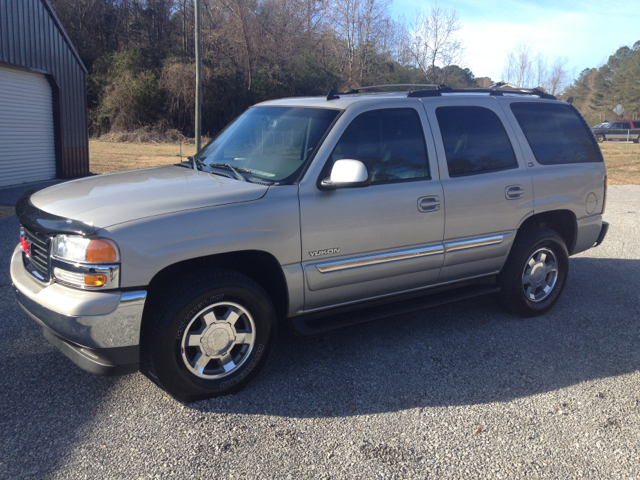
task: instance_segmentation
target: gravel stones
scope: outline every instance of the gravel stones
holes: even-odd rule
[[[8,273],[10,253],[17,242],[18,222],[14,215],[0,221],[0,478],[294,478],[638,478],[640,472],[640,186],[610,186],[605,219],[612,224],[604,245],[571,258],[571,271],[563,297],[549,314],[527,321],[502,313],[492,297],[480,298],[314,336],[296,337],[284,332],[269,365],[247,389],[238,395],[184,405],[171,399],[140,374],[114,378],[92,376],[79,369],[43,339],[40,327],[23,312],[15,300]],[[15,188],[0,190],[0,205],[11,206],[20,194]]]

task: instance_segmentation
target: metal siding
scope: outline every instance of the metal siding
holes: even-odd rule
[[[0,62],[39,71],[49,72],[58,88],[54,88],[54,103],[59,96],[59,108],[54,110],[59,145],[58,156],[58,175],[64,179],[89,174],[89,161],[86,107],[86,70],[65,32],[47,0],[0,0]],[[0,151],[3,146],[0,142]]]
[[[18,23],[19,47],[19,65],[23,66],[27,65],[26,51],[25,26],[24,10],[24,6],[23,2],[18,0],[13,0],[17,3]]]
[[[15,51],[16,43],[16,36],[14,24],[13,19],[15,19],[15,7],[14,0],[7,0],[7,9],[8,15],[7,22],[9,34],[8,42],[9,50],[9,63],[16,63],[16,56]]]
[[[6,0],[0,0],[0,42],[1,46],[0,55],[2,55],[2,58],[9,58],[9,48],[8,44],[9,40],[8,28],[9,28],[7,21],[8,17],[7,10],[8,6]]]
[[[55,178],[56,172],[52,96],[51,88],[44,75],[4,67],[0,67],[0,146],[0,187],[25,182],[30,182]]]
[[[31,6],[32,0],[23,0],[23,11],[25,23],[25,65],[29,63],[37,65],[35,58],[33,50],[34,47],[33,42],[33,32],[32,17]]]

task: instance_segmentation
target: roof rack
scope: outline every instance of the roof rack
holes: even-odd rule
[[[442,93],[488,93],[492,96],[502,96],[506,93],[507,94],[534,95],[544,99],[557,100],[556,96],[548,94],[537,88],[532,89],[510,88],[486,88],[454,89],[446,85],[426,84],[391,84],[387,85],[380,85],[352,88],[344,93],[336,92],[332,89],[327,93],[326,100],[328,101],[341,98],[338,95],[354,94],[368,90],[393,87],[431,87],[427,89],[422,88],[414,90],[410,90],[405,97],[418,98],[442,96]]]
[[[511,94],[534,95],[544,99],[558,100],[555,96],[548,94],[537,88],[531,89],[482,88],[458,89],[453,89],[445,85],[440,85],[437,89],[421,90],[417,90],[410,92],[405,96],[410,97],[425,97],[440,96],[444,93],[488,93],[492,96],[502,96],[505,94]]]
[[[344,93],[351,94],[358,93],[363,90],[369,90],[382,88],[397,87],[431,87],[436,89],[444,85],[428,84],[389,84],[385,85],[378,85],[352,88],[348,91]],[[412,91],[415,89],[411,88],[410,90]]]

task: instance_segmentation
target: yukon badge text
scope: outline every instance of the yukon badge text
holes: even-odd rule
[[[333,248],[329,249],[314,251],[309,252],[310,256],[313,257],[324,255],[332,254],[340,252],[340,248]]]

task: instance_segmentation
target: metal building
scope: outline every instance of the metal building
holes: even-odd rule
[[[57,178],[73,178],[89,175],[89,162],[86,93],[86,78],[87,70],[56,15],[48,0],[0,0],[0,186]]]

